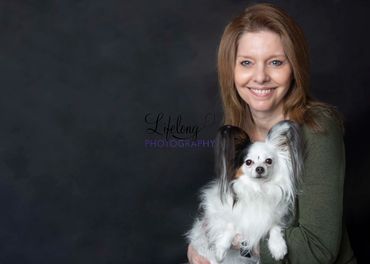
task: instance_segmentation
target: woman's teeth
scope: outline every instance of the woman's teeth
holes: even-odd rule
[[[271,93],[273,89],[252,89],[251,87],[251,89],[255,94],[260,95],[265,95]]]

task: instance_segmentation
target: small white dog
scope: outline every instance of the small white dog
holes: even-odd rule
[[[205,257],[213,264],[220,263],[231,264],[248,263],[248,259],[240,255],[247,255],[258,248],[260,240],[268,236],[268,247],[273,257],[277,260],[283,259],[287,252],[287,247],[283,235],[283,230],[288,224],[293,214],[294,205],[298,182],[301,176],[303,165],[302,150],[303,149],[299,126],[290,121],[282,121],[277,124],[269,131],[265,142],[259,142],[251,143],[246,133],[240,128],[233,126],[224,126],[220,128],[216,138],[216,171],[218,178],[203,189],[201,197],[201,208],[203,212],[202,216],[196,220],[192,228],[187,234],[188,241],[197,251],[201,255]],[[232,248],[236,238],[240,238],[240,251]]]

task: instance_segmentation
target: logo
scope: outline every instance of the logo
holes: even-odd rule
[[[162,113],[153,114],[151,113],[146,113],[144,120],[147,127],[145,133],[151,137],[144,140],[144,144],[146,148],[212,148],[215,141],[214,139],[208,139],[200,138],[201,131],[215,123],[215,114],[207,113],[199,124],[185,122],[181,114],[174,116]]]

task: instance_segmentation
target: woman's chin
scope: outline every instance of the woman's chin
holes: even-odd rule
[[[254,113],[268,113],[272,112],[273,108],[271,104],[272,103],[264,102],[260,102],[257,104],[249,104],[251,112]]]

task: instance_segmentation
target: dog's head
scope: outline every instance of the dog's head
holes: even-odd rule
[[[269,180],[273,178],[277,169],[279,163],[284,165],[285,169],[284,172],[292,184],[293,191],[296,187],[297,180],[301,174],[303,166],[302,147],[302,139],[298,125],[290,121],[282,121],[271,128],[265,141],[252,143],[246,133],[239,127],[227,125],[220,128],[216,138],[216,172],[220,179],[220,192],[221,200],[223,200],[227,192],[230,192],[230,184],[236,179],[240,177],[247,177],[253,181]]]
[[[274,147],[264,142],[257,142],[250,145],[245,151],[244,162],[241,167],[242,174],[235,175],[238,176],[244,175],[253,179],[269,179],[274,175],[274,171],[275,165],[278,161],[278,156]]]

